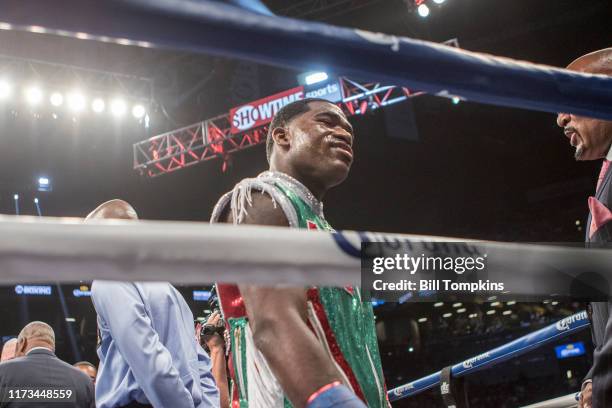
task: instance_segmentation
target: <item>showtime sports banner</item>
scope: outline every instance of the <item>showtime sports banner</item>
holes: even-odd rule
[[[283,107],[289,103],[307,98],[322,98],[334,103],[338,102],[342,100],[342,95],[338,81],[329,82],[306,88],[301,86],[257,100],[230,110],[231,126],[231,134],[237,134],[270,123],[275,114]]]

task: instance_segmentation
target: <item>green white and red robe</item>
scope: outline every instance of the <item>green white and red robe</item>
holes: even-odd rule
[[[375,329],[373,310],[370,302],[362,302],[360,292],[354,288],[312,287],[307,289],[308,325],[344,377],[344,381],[370,408],[390,407],[386,394]],[[217,284],[221,310],[227,323],[230,336],[230,371],[232,379],[231,395],[233,408],[266,408],[291,407],[264,357],[255,346],[240,292],[236,285]],[[228,206],[235,224],[239,224],[244,218],[251,204],[251,194],[253,190],[265,193],[271,197],[275,206],[280,206],[287,218],[290,227],[329,231],[334,231],[324,218],[322,204],[303,184],[283,173],[267,171],[252,179],[244,179],[220,199],[213,211],[211,222],[217,222]]]

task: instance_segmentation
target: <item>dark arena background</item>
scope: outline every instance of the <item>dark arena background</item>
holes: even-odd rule
[[[221,115],[243,104],[299,86],[304,73],[250,62],[187,53],[0,29],[0,213],[82,218],[103,201],[118,197],[131,202],[142,219],[208,221],[215,201],[238,181],[267,169],[263,143],[231,152],[213,152],[213,158],[167,172],[135,170],[134,143]],[[380,107],[372,97],[359,97],[359,112],[349,117],[355,129],[355,161],[348,180],[326,196],[326,216],[336,229],[367,230],[516,242],[582,242],[587,213],[587,197],[593,193],[598,169],[595,162],[577,162],[553,114],[483,105],[463,100],[425,95],[412,96]],[[424,18],[413,0],[265,0],[275,14],[438,42],[455,39],[459,48],[561,67],[580,55],[612,45],[610,0],[571,1],[567,0],[467,0],[425,1],[430,13]],[[584,303],[547,300],[537,303],[491,301],[483,303],[375,303],[380,348],[388,389],[392,388],[505,343],[584,309]],[[585,330],[468,378],[469,399],[472,407],[517,407],[577,391],[591,363],[592,345],[589,330]],[[89,295],[89,281],[59,286],[50,275],[48,286],[31,295],[12,285],[0,288],[1,341],[14,337],[29,320],[45,320],[57,330],[57,355],[70,363],[83,359],[96,363],[96,317]],[[208,297],[210,287],[179,287],[196,316],[205,317],[211,310]],[[430,407],[440,403],[437,391],[430,391],[393,403],[394,407]],[[582,342],[586,353],[570,358],[558,358],[555,347]],[[96,112],[89,106],[95,97],[104,101],[103,112]],[[371,84],[369,78],[348,78],[359,84]]]

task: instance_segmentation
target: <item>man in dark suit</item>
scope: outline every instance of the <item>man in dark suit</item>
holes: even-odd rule
[[[0,364],[0,407],[12,408],[42,406],[95,408],[94,386],[89,377],[81,371],[62,361],[54,354],[55,346],[55,337],[53,329],[45,323],[36,321],[30,323],[24,327],[18,337],[17,350],[17,358]]]
[[[594,196],[589,197],[588,204],[590,211],[586,229],[586,245],[592,247],[610,246],[612,242],[612,165],[612,121],[607,121],[583,117],[572,114],[560,113],[557,119],[557,124],[564,129],[565,135],[576,150],[575,155],[576,160],[595,160],[604,159],[598,179]],[[583,384],[579,408],[602,408],[612,406],[612,323],[611,314],[612,302],[593,302],[588,306],[591,317],[593,339],[595,348],[593,365]],[[612,47],[584,55],[570,64],[567,68],[574,71],[608,75],[612,75]]]

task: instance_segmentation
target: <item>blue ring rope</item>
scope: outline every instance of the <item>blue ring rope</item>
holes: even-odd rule
[[[55,0],[52,7],[41,8],[41,0],[0,0],[0,22],[7,23],[14,29],[44,31],[48,33],[77,37],[78,33],[87,33],[92,39],[139,44],[192,52],[213,54],[304,70],[331,70],[336,74],[394,85],[444,96],[456,95],[475,102],[550,112],[569,112],[580,115],[612,120],[612,77],[574,72],[562,69],[479,53],[470,52],[430,42],[333,26],[328,24],[260,14],[224,3],[200,0]],[[568,62],[577,56],[568,54]]]
[[[533,350],[543,345],[564,337],[588,327],[590,323],[586,311],[582,311],[541,329],[484,353],[459,363],[452,366],[452,377],[461,377],[495,365]],[[388,391],[389,401],[394,401],[415,395],[440,384],[440,371]]]

